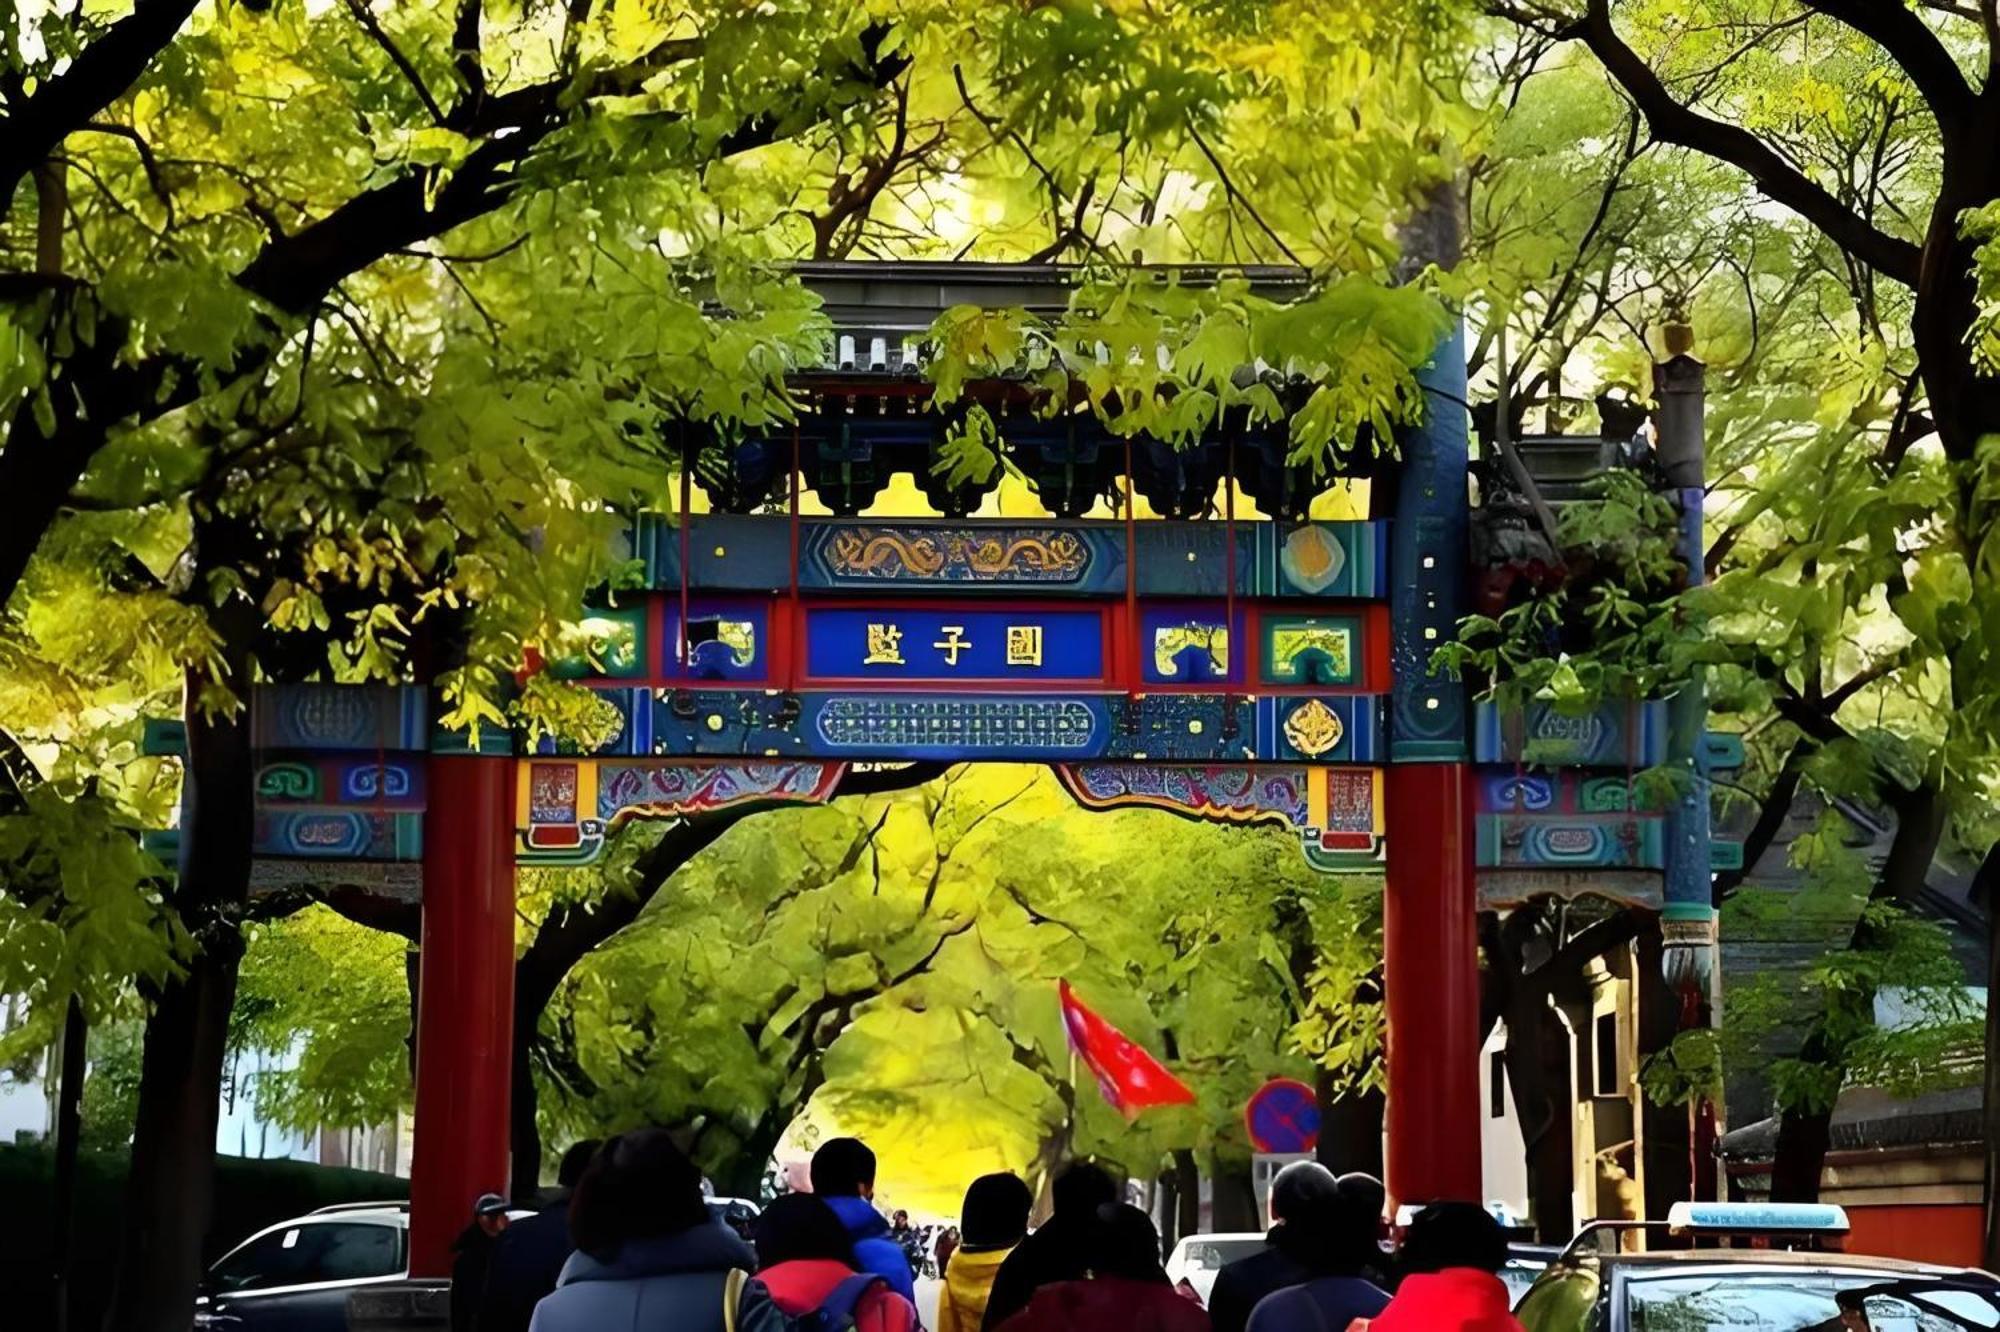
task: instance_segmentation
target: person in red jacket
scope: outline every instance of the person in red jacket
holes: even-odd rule
[[[1524,1332],[1520,1323],[1511,1316],[1508,1290],[1497,1275],[1508,1258],[1507,1237],[1497,1221],[1481,1207],[1467,1203],[1437,1203],[1423,1209],[1412,1219],[1397,1257],[1404,1276],[1386,1308],[1371,1320],[1354,1322],[1352,1330],[1370,1332]]]
[[[797,1193],[780,1196],[756,1218],[754,1234],[759,1266],[757,1277],[780,1312],[795,1319],[829,1306],[839,1292],[852,1292],[851,1281],[864,1280],[868,1283],[851,1309],[855,1332],[918,1332],[920,1322],[912,1302],[891,1290],[883,1279],[857,1274],[851,1238],[839,1217],[823,1200],[811,1194]]]
[[[1199,1304],[1177,1292],[1161,1265],[1159,1236],[1147,1214],[1133,1206],[1113,1203],[1099,1208],[1087,1242],[1089,1275],[1086,1279],[1057,1282],[1037,1289],[1027,1307],[999,1324],[997,1332],[1183,1332],[1211,1332],[1211,1321]]]

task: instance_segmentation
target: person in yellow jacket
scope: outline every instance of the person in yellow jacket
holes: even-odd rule
[[[1033,1198],[1026,1184],[1012,1173],[998,1173],[979,1177],[967,1190],[962,1209],[959,1246],[952,1253],[944,1274],[944,1290],[940,1298],[936,1332],[980,1332],[993,1286],[1003,1260],[1025,1237]]]

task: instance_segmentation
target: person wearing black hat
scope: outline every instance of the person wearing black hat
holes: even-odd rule
[[[601,1144],[593,1138],[576,1143],[562,1156],[557,1175],[557,1190],[546,1198],[537,1214],[510,1225],[493,1247],[478,1315],[478,1332],[527,1332],[536,1303],[555,1289],[563,1267],[573,1250],[567,1213],[575,1189]]]
[[[451,1332],[471,1332],[478,1327],[478,1312],[494,1247],[509,1223],[509,1203],[498,1193],[481,1194],[473,1205],[471,1222],[453,1243],[454,1259],[450,1291]]]

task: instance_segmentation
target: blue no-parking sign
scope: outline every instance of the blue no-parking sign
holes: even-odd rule
[[[1258,1152],[1274,1154],[1296,1154],[1312,1152],[1316,1147],[1320,1124],[1320,1114],[1313,1088],[1299,1080],[1279,1078],[1268,1082],[1252,1096],[1246,1109],[1246,1124],[1252,1144]]]

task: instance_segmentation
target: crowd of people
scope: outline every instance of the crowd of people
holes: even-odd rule
[[[1122,1201],[1117,1180],[1096,1164],[1076,1163],[1055,1181],[1051,1218],[1031,1232],[1032,1192],[1023,1180],[1006,1172],[979,1177],[967,1190],[958,1225],[932,1237],[876,1210],[876,1155],[856,1138],[824,1143],[811,1162],[812,1193],[782,1195],[756,1217],[747,1240],[711,1210],[699,1171],[664,1130],[644,1130],[572,1148],[562,1161],[558,1195],[538,1214],[509,1224],[504,1199],[483,1195],[458,1246],[452,1293],[453,1332],[921,1332],[914,1279],[934,1254],[944,1278],[934,1332],[1520,1332],[1497,1274],[1507,1259],[1506,1235],[1482,1207],[1441,1203],[1418,1212],[1393,1255],[1380,1243],[1383,1187],[1367,1175],[1336,1176],[1313,1162],[1289,1166],[1273,1181],[1270,1245],[1220,1271],[1207,1309],[1167,1278],[1158,1233],[1147,1213]]]

